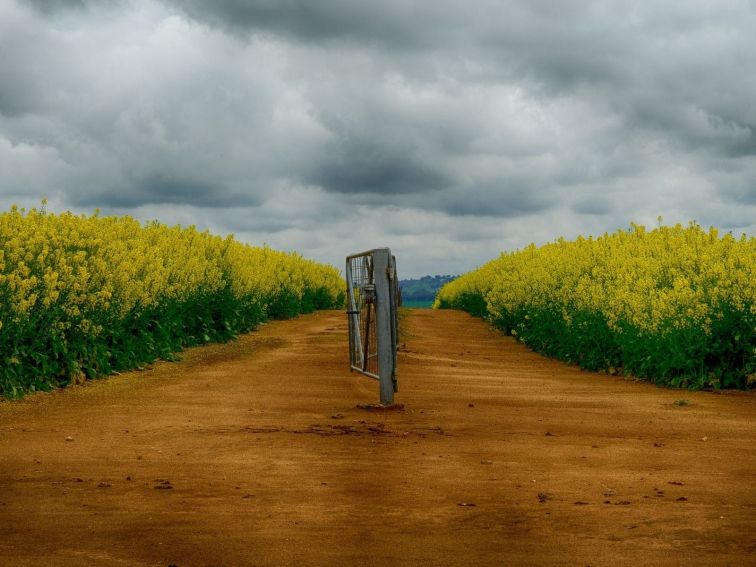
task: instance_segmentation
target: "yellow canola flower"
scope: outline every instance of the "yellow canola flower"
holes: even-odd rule
[[[91,322],[104,320],[104,315],[117,319],[168,303],[180,303],[227,290],[240,305],[267,305],[277,293],[285,292],[300,300],[308,293],[324,293],[335,306],[343,295],[342,277],[336,268],[307,260],[298,255],[244,244],[229,236],[225,238],[191,227],[167,226],[157,222],[143,224],[128,216],[110,217],[49,213],[43,210],[24,211],[15,207],[0,215],[0,329],[11,320],[19,324],[46,314],[51,314],[51,328],[68,329],[72,324],[83,332],[96,333],[101,327]]]
[[[484,297],[488,314],[494,318],[524,310],[537,310],[557,307],[564,309],[565,321],[569,323],[570,314],[579,311],[601,313],[614,331],[621,331],[622,325],[631,325],[644,332],[655,333],[670,328],[699,328],[708,333],[714,321],[722,317],[723,307],[736,311],[746,310],[752,315],[756,305],[756,237],[722,235],[714,228],[706,230],[694,223],[687,226],[662,226],[650,231],[639,225],[595,238],[560,239],[540,247],[531,245],[519,251],[507,253],[445,285],[437,295],[435,307],[459,306],[466,295]]]

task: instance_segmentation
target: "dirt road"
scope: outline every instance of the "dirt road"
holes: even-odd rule
[[[191,350],[180,363],[160,363],[154,368],[16,402],[0,402],[0,565],[206,566],[291,565],[756,565],[756,396],[748,393],[689,393],[588,373],[539,356],[461,312],[413,310],[406,321],[407,337],[399,359],[401,411],[370,411],[356,406],[377,402],[377,383],[346,370],[346,321],[342,312],[325,312],[267,326],[230,344]]]

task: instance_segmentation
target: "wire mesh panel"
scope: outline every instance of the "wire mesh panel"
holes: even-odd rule
[[[348,274],[350,275],[351,287],[349,312],[350,332],[350,361],[352,368],[374,378],[379,379],[376,307],[376,295],[374,277],[374,266],[371,252],[348,258]]]
[[[393,393],[397,391],[396,370],[396,353],[398,326],[399,289],[396,274],[395,259],[386,247],[348,256],[346,262],[347,296],[348,301],[347,310],[349,326],[349,346],[350,368],[380,381],[381,404],[389,404],[393,402]]]

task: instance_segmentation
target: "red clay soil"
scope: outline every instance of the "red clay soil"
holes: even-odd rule
[[[180,363],[160,363],[148,371],[126,374],[63,391],[0,404],[0,565],[47,566],[440,565],[756,565],[756,397],[751,393],[688,393],[586,372],[539,356],[462,312],[414,310],[404,323],[407,335],[399,357],[400,409],[373,412],[356,406],[377,402],[377,383],[346,370],[346,320],[343,312],[325,312],[267,326],[232,343],[189,350]]]

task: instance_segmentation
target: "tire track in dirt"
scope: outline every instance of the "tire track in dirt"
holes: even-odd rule
[[[37,394],[19,402],[0,402],[0,565],[418,565],[643,565],[754,565],[756,516],[756,397],[751,393],[688,393],[586,372],[539,356],[462,312],[413,310],[405,322],[407,336],[399,356],[400,410],[370,411],[357,407],[377,401],[377,383],[346,370],[346,321],[342,312],[324,312],[290,321],[272,323],[232,343],[190,350],[179,363],[160,363],[150,370],[126,374],[53,394]]]

